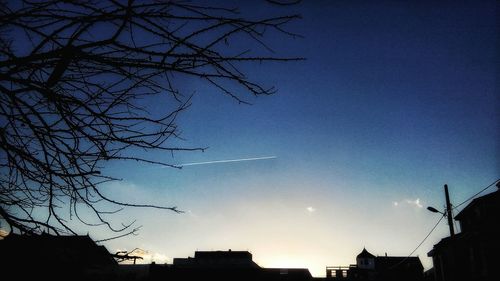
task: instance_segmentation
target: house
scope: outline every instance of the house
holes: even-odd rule
[[[170,280],[174,281],[181,280],[234,280],[247,281],[254,280],[271,281],[278,280],[303,281],[312,280],[312,277],[308,269],[270,268],[263,268],[256,264],[252,259],[252,255],[247,251],[196,251],[194,257],[182,258],[175,258],[172,265],[158,265],[152,264],[150,268],[150,276],[151,280]]]
[[[385,256],[375,257],[375,270],[377,273],[377,280],[392,281],[400,280],[411,281],[416,281],[423,280],[423,265],[418,257],[405,257]]]
[[[194,258],[189,257],[187,258],[174,258],[173,262],[173,266],[177,268],[260,268],[252,259],[252,254],[247,251],[232,251],[230,248],[229,251],[196,251]]]
[[[498,266],[500,265],[500,183],[497,184],[498,189],[494,192],[475,199],[454,217],[460,224],[461,232],[451,237],[446,237],[436,244],[428,254],[433,259],[434,271],[434,280],[438,281],[461,280],[475,280],[479,281],[500,280],[500,271]]]
[[[394,280],[417,281],[423,280],[423,267],[419,258],[417,257],[378,256],[373,255],[364,248],[363,248],[362,252],[356,256],[356,264],[345,267],[327,267],[326,278],[332,280],[381,281],[390,281]]]
[[[107,280],[113,273],[117,266],[117,264],[105,247],[97,245],[89,236],[55,236],[46,234],[36,235],[18,235],[12,233],[0,241],[0,263],[4,276],[14,276],[22,280],[36,279],[51,280]]]

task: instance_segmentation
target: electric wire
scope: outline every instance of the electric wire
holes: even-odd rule
[[[420,247],[428,238],[446,215],[446,213],[443,213],[443,214],[439,219],[438,221],[429,232],[425,237],[410,254],[401,261],[395,265],[390,268],[392,269],[398,266],[403,263],[415,253]],[[453,207],[452,210],[454,210],[461,206],[467,202],[473,199],[480,194],[495,184],[500,181],[500,179],[496,179],[496,180],[481,190],[459,204]]]
[[[391,269],[395,268],[403,263],[409,258],[411,257],[411,255],[415,253],[419,248],[428,238],[433,232],[440,223],[445,216],[446,215],[442,215],[435,225],[432,228],[429,232],[425,237],[410,254],[398,263],[390,268]]]
[[[484,188],[478,192],[471,196],[467,199],[459,204],[453,207],[453,210],[461,206],[467,202],[475,198],[475,197],[483,192],[489,188],[497,183],[500,179],[497,179],[489,185]]]

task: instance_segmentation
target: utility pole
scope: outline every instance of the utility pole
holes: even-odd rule
[[[454,227],[453,222],[451,205],[449,197],[448,187],[446,183],[444,186],[446,201],[446,211],[450,233],[450,237],[453,237],[455,233],[454,231]]]

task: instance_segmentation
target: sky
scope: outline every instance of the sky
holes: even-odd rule
[[[248,160],[188,165],[178,169],[128,162],[113,162],[106,165],[105,171],[124,180],[107,184],[104,188],[117,199],[178,207],[184,214],[149,209],[128,209],[116,215],[113,219],[128,221],[134,217],[142,227],[139,234],[103,243],[110,252],[138,247],[148,252],[147,262],[172,262],[172,258],[192,256],[196,250],[249,250],[257,264],[266,267],[306,267],[315,276],[324,276],[326,266],[345,266],[355,263],[355,257],[364,247],[374,255],[408,256],[439,220],[440,215],[426,211],[428,205],[444,210],[443,184],[449,184],[452,202],[456,205],[499,178],[499,92],[498,87],[499,43],[498,4],[493,1],[428,2],[424,1],[304,1],[298,5],[280,10],[277,14],[300,13],[303,19],[291,23],[288,28],[304,38],[273,37],[265,39],[278,55],[305,57],[306,61],[246,65],[245,70],[249,77],[265,85],[274,85],[279,90],[275,95],[248,99],[253,105],[240,104],[197,80],[181,79],[177,81],[186,92],[194,92],[192,107],[181,115],[178,121],[186,146],[208,147],[207,151],[156,155],[156,159],[178,164],[244,159]],[[413,255],[418,255],[426,270],[433,266],[427,255],[433,245],[449,233],[444,219]],[[244,15],[267,17],[275,12],[268,4],[232,1]],[[161,111],[161,103],[148,104],[150,111]],[[104,238],[98,231],[91,235],[97,239]]]
[[[364,247],[374,255],[407,256],[413,251],[439,219],[440,215],[426,211],[428,205],[444,210],[443,184],[449,184],[452,203],[458,204],[499,177],[498,46],[498,5],[492,1],[471,2],[383,1],[306,1],[285,11],[299,12],[303,18],[288,27],[304,37],[294,39],[270,38],[267,42],[280,55],[305,57],[306,61],[248,66],[248,75],[264,84],[277,86],[278,94],[269,97],[249,98],[252,106],[242,105],[197,81],[184,81],[195,94],[192,107],[178,119],[187,145],[210,147],[204,152],[165,155],[167,161],[178,164],[267,157],[259,160],[186,166],[181,170],[131,163],[118,163],[107,166],[110,172],[122,172],[123,181],[109,184],[109,189],[119,198],[177,206],[186,213],[180,215],[154,210],[130,210],[122,214],[124,218],[135,217],[143,226],[139,235],[105,243],[109,250],[140,248],[149,252],[150,259],[159,262],[171,262],[173,257],[193,256],[195,250],[249,250],[259,265],[267,267],[307,267],[314,276],[325,276],[325,266],[354,264],[356,256]],[[419,256],[426,270],[433,266],[427,255],[433,245],[449,233],[445,219],[414,254]],[[236,3],[242,12],[257,16],[267,16],[270,12],[249,3]]]

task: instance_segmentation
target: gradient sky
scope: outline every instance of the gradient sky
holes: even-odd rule
[[[415,248],[439,219],[439,215],[424,210],[429,205],[442,209],[444,204],[443,184],[449,184],[452,201],[458,204],[499,177],[499,43],[498,4],[494,1],[449,2],[405,1],[305,1],[299,5],[283,10],[279,14],[300,12],[304,19],[290,24],[290,28],[305,38],[268,38],[269,45],[280,55],[306,57],[304,62],[257,64],[244,67],[249,76],[266,85],[276,85],[279,91],[273,96],[247,99],[254,105],[242,105],[196,80],[185,79],[177,81],[186,92],[195,92],[193,106],[178,119],[186,146],[209,146],[204,153],[157,154],[154,158],[176,164],[231,159],[275,156],[273,159],[188,166],[178,170],[143,164],[116,162],[106,166],[107,172],[124,179],[105,188],[118,199],[177,206],[187,213],[178,215],[168,211],[129,209],[116,216],[116,220],[136,218],[142,227],[141,234],[103,243],[110,250],[141,248],[148,251],[155,262],[171,262],[172,258],[192,256],[195,250],[249,250],[258,264],[267,267],[308,267],[314,276],[323,276],[326,265],[348,265],[354,263],[356,256],[365,246],[372,254],[406,256]],[[416,253],[427,269],[433,265],[426,254],[449,231],[444,220]],[[244,15],[271,16],[268,4],[235,3]],[[161,103],[149,104],[151,111],[159,111]],[[92,237],[103,239],[97,231]]]

